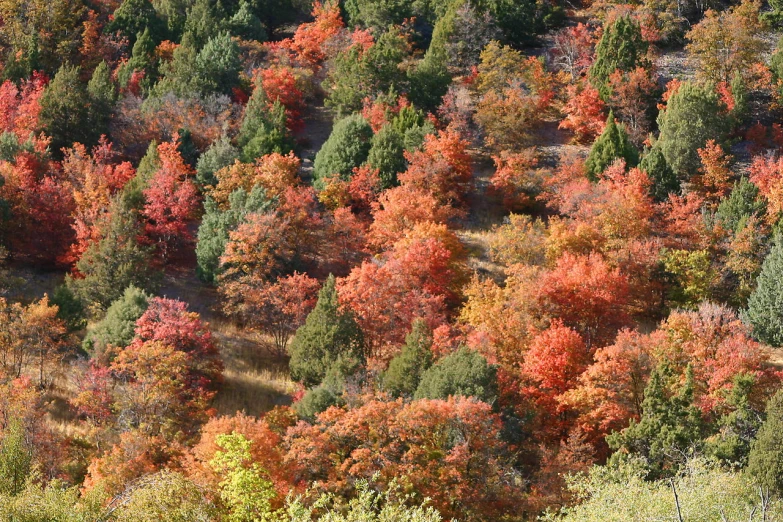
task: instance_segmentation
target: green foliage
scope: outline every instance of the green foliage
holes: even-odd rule
[[[758,514],[752,520],[761,520],[762,505],[756,485],[743,473],[727,469],[710,460],[700,458],[691,460],[684,465],[682,473],[669,480],[645,480],[644,473],[631,464],[615,470],[611,467],[595,466],[587,476],[571,477],[569,487],[582,502],[571,508],[567,508],[559,515],[549,515],[542,519],[548,522],[609,522],[681,520],[689,522],[737,521],[747,520],[750,512]],[[767,521],[778,520],[783,513],[780,502],[773,501],[768,507]],[[682,518],[678,518],[672,485],[677,492]]]
[[[5,430],[0,445],[0,492],[4,495],[15,496],[23,490],[32,470],[33,462],[32,448],[29,444],[23,423],[17,419],[12,419],[9,425]]]
[[[91,126],[93,136],[107,135],[109,131],[109,125],[117,98],[117,92],[111,76],[111,72],[105,61],[102,61],[96,68],[87,86],[87,92],[89,96],[88,121]]]
[[[369,152],[367,156],[367,165],[379,170],[379,177],[383,188],[389,188],[397,184],[397,174],[404,171],[407,167],[407,162],[404,155],[405,151],[412,151],[421,147],[425,135],[434,131],[432,124],[425,118],[423,113],[411,107],[404,107],[396,117],[382,127],[371,139]]]
[[[144,32],[139,34],[133,47],[131,57],[126,64],[121,67],[118,73],[118,79],[121,86],[123,87],[127,86],[133,72],[139,71],[144,73],[144,77],[141,83],[142,88],[147,92],[158,79],[158,70],[155,60],[155,55],[156,45],[147,27]]]
[[[80,71],[78,67],[63,65],[45,90],[40,101],[41,109],[39,119],[40,124],[44,132],[51,137],[51,149],[55,154],[59,154],[62,148],[69,147],[75,142],[90,146],[97,142],[97,137],[89,122],[88,103],[88,93],[86,87],[80,78]]]
[[[154,139],[149,145],[147,151],[137,167],[135,176],[124,186],[120,196],[120,207],[129,211],[140,212],[144,206],[145,200],[143,192],[147,187],[149,181],[161,165],[157,149],[158,145]]]
[[[338,300],[334,276],[329,276],[320,291],[316,306],[308,316],[303,326],[298,329],[290,348],[291,359],[289,364],[292,379],[307,386],[315,386],[322,382],[327,372],[340,357],[361,359],[363,350],[363,336],[351,313],[341,309]]]
[[[353,46],[336,57],[325,86],[328,95],[325,104],[334,111],[337,118],[342,118],[360,110],[364,99],[380,92],[388,92],[393,89],[399,92],[407,92],[406,76],[399,66],[407,56],[407,40],[398,28],[391,28],[378,38],[377,42],[367,52],[362,52],[358,46]]]
[[[329,494],[324,494],[311,505],[306,504],[301,497],[289,498],[286,508],[287,518],[291,522],[441,522],[442,518],[435,509],[424,504],[411,506],[414,502],[412,495],[401,495],[398,487],[393,482],[385,492],[376,492],[365,479],[356,482],[357,493],[347,503],[340,498]]]
[[[112,515],[112,522],[154,522],[158,521],[177,522],[210,522],[217,519],[218,511],[212,502],[206,499],[202,488],[181,474],[173,471],[165,470],[158,473],[145,477],[129,494],[125,500]]]
[[[283,154],[287,154],[294,149],[294,143],[286,126],[286,120],[285,109],[279,102],[275,102],[270,110],[268,104],[268,100],[262,86],[258,84],[255,88],[246,106],[244,115],[237,139],[237,143],[241,151],[241,157],[244,162],[251,163],[261,156],[275,152]]]
[[[595,59],[589,71],[589,77],[592,84],[599,92],[603,100],[607,102],[611,94],[611,90],[609,86],[609,76],[616,70],[629,72],[641,66],[646,68],[648,64],[647,57],[648,43],[643,39],[640,24],[629,16],[623,16],[613,21],[611,25],[605,26],[601,39],[595,49]]]
[[[667,162],[680,179],[687,179],[698,171],[701,165],[698,149],[704,147],[709,139],[714,139],[718,142],[722,141],[728,128],[728,121],[723,112],[723,104],[711,86],[684,82],[669,99],[665,110],[658,115],[658,122],[660,133],[658,143]]]
[[[229,196],[229,210],[222,211],[211,197],[207,197],[205,201],[205,213],[198,231],[196,250],[197,264],[197,273],[200,279],[206,282],[214,283],[220,269],[220,258],[223,254],[229,239],[229,233],[237,228],[244,220],[248,214],[256,212],[266,212],[272,207],[272,203],[266,196],[263,189],[256,185],[249,194],[239,188]]]
[[[459,350],[439,360],[421,376],[421,381],[414,394],[414,399],[445,399],[451,396],[459,396],[474,397],[479,400],[492,404],[497,396],[496,367],[488,363],[478,352],[462,346]]]
[[[711,265],[711,260],[709,252],[705,250],[696,250],[692,251],[676,249],[664,252],[661,259],[665,270],[671,277],[674,283],[669,293],[669,299],[679,306],[689,309],[696,309],[698,305],[710,297],[711,287],[716,280],[717,275]]]
[[[106,31],[110,33],[119,32],[128,40],[131,46],[135,43],[138,34],[142,34],[148,29],[154,41],[159,42],[165,39],[165,26],[162,20],[158,16],[151,1],[149,0],[124,0],[120,6],[116,9],[113,15],[113,19],[107,26]]]
[[[743,77],[738,70],[734,75],[730,84],[731,94],[735,105],[731,112],[731,114],[735,124],[741,124],[747,119],[749,110],[748,101],[748,90]]]
[[[83,341],[83,348],[95,358],[102,359],[108,347],[125,348],[131,343],[135,336],[136,322],[144,313],[147,309],[150,295],[135,286],[131,285],[127,287],[121,297],[112,302],[108,309],[104,318],[89,330]]]
[[[423,374],[432,364],[432,335],[424,321],[419,319],[413,322],[412,329],[406,338],[405,343],[400,353],[390,361],[388,369],[382,376],[382,385],[384,389],[394,396],[413,396],[419,385]]]
[[[228,27],[232,35],[239,37],[246,40],[253,40],[263,42],[267,40],[268,36],[267,32],[258,16],[255,13],[250,3],[245,0],[242,0],[239,8],[228,22]]]
[[[196,165],[196,181],[202,188],[208,186],[216,186],[218,181],[214,174],[223,168],[231,165],[239,159],[239,151],[232,144],[230,139],[224,134],[210,145],[210,147],[200,156]]]
[[[215,37],[224,30],[223,20],[227,17],[221,2],[215,2],[211,0],[195,0],[188,11],[185,23],[182,44],[191,47],[196,50],[199,50],[206,45],[209,40]]]
[[[67,277],[66,283],[75,296],[79,299],[90,309],[95,311],[104,310],[114,301],[122,295],[127,287],[133,285],[146,290],[153,290],[157,283],[156,274],[150,269],[151,248],[140,245],[137,240],[139,226],[134,212],[127,209],[115,202],[111,214],[111,219],[103,232],[101,240],[90,245],[76,265],[82,278]]]
[[[318,414],[326,410],[330,407],[340,405],[341,401],[340,396],[333,391],[330,387],[320,385],[307,391],[304,395],[294,406],[297,415],[302,419],[312,422]]]
[[[549,23],[556,23],[559,17],[558,12],[562,13],[562,8],[548,6],[545,2],[540,3],[532,0],[474,0],[473,2],[479,13],[488,12],[503,35],[503,43],[517,47],[533,43],[536,33],[543,31]]]
[[[739,181],[735,182],[731,193],[719,203],[716,213],[717,217],[722,223],[725,228],[730,231],[737,231],[741,221],[752,216],[761,216],[765,211],[766,206],[764,200],[759,197],[759,188],[744,176]]]
[[[56,287],[50,300],[52,304],[58,306],[58,310],[57,317],[65,323],[69,331],[76,331],[86,327],[86,319],[84,307],[82,303],[73,293],[67,285],[63,284]]]
[[[220,484],[220,499],[226,507],[228,512],[224,519],[229,522],[261,522],[272,519],[273,512],[270,501],[275,497],[276,493],[273,483],[265,477],[266,473],[257,463],[252,462],[250,450],[251,442],[240,433],[234,432],[230,434],[221,434],[216,437],[216,445],[221,448],[209,463],[213,470],[222,477]]]
[[[680,194],[680,183],[676,175],[667,162],[657,141],[647,152],[643,157],[639,165],[640,169],[647,174],[652,184],[650,188],[651,195],[656,201],[661,202],[667,200],[670,194]]]
[[[688,366],[685,384],[678,390],[679,376],[674,374],[668,365],[664,364],[654,369],[645,388],[641,419],[637,421],[632,419],[629,426],[620,432],[613,433],[606,438],[608,445],[617,452],[612,456],[612,462],[617,463],[627,458],[636,456],[644,458],[651,478],[675,474],[683,454],[701,441],[702,424],[700,411],[693,403],[693,378],[692,369]]]
[[[615,123],[613,112],[610,111],[604,131],[593,144],[585,164],[589,178],[595,182],[603,171],[618,159],[624,159],[628,168],[636,166],[638,162],[638,151],[630,141],[623,125]]]
[[[67,487],[62,481],[55,479],[42,486],[41,477],[31,476],[24,489],[14,496],[0,495],[0,519],[15,522],[93,522],[99,520],[104,520],[105,513],[104,504],[106,500],[98,487],[84,495],[80,495],[80,487]],[[129,519],[120,519],[125,522]]]
[[[748,460],[747,473],[763,486],[778,494],[783,493],[783,391],[779,390],[768,402],[766,410],[766,419],[759,429],[756,438],[752,443]]]
[[[316,155],[314,162],[313,175],[317,189],[322,187],[325,180],[335,174],[346,180],[350,179],[353,169],[363,164],[368,157],[371,146],[372,130],[368,122],[359,114],[354,114],[338,121],[335,125],[329,137]]]
[[[731,464],[736,464],[744,468],[747,464],[752,442],[753,442],[762,423],[763,416],[761,412],[751,404],[751,396],[757,381],[755,376],[750,374],[739,374],[734,378],[732,388],[727,392],[726,404],[729,409],[718,421],[719,431],[716,435],[707,440],[707,452],[722,461]]]
[[[744,317],[753,328],[753,335],[761,341],[774,346],[783,346],[783,240],[779,234],[775,236],[771,250],[764,261],[757,282],[756,290],[748,298],[748,308]]]

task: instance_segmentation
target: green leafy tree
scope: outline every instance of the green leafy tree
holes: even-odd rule
[[[135,337],[136,322],[148,308],[149,294],[132,285],[127,287],[121,297],[112,302],[108,308],[105,317],[89,330],[83,341],[82,347],[96,359],[102,359],[106,351],[110,346],[118,349],[128,347]]]
[[[711,86],[685,81],[669,99],[666,108],[657,116],[660,132],[658,143],[667,162],[680,179],[688,179],[697,172],[701,165],[698,149],[704,148],[708,140],[713,139],[719,142],[723,141],[728,128],[728,120],[725,115],[725,107]]]
[[[134,71],[143,72],[144,76],[141,85],[145,92],[149,90],[158,79],[159,73],[155,58],[156,44],[148,28],[146,28],[143,33],[139,33],[135,43],[132,48],[131,56],[127,63],[121,66],[118,73],[118,78],[119,84],[123,87],[127,86]]]
[[[45,90],[40,101],[41,107],[39,121],[44,132],[51,137],[51,148],[54,153],[59,154],[62,148],[71,147],[75,141],[88,146],[95,144],[97,140],[89,123],[88,102],[89,98],[86,86],[81,80],[79,68],[67,65],[63,65]]]
[[[631,420],[630,425],[620,432],[616,432],[608,436],[606,440],[610,447],[617,452],[613,457],[615,463],[629,456],[640,456],[646,458],[650,477],[655,478],[675,473],[681,461],[678,457],[701,441],[702,424],[700,410],[693,404],[693,378],[692,369],[688,366],[685,384],[678,390],[674,389],[680,378],[672,372],[668,365],[664,364],[654,369],[645,389],[640,421]]]
[[[0,493],[12,496],[18,495],[24,488],[33,468],[33,453],[23,423],[17,419],[12,419],[0,442]]]
[[[390,361],[388,369],[382,376],[382,388],[395,396],[413,396],[419,386],[422,376],[432,365],[432,335],[424,320],[414,320],[411,331],[407,336],[404,345],[400,353]]]
[[[271,209],[272,203],[266,196],[263,189],[257,186],[248,193],[241,189],[237,189],[229,197],[229,209],[222,211],[211,197],[207,197],[205,201],[205,213],[198,231],[196,250],[197,264],[197,273],[200,279],[207,282],[214,283],[220,269],[220,258],[223,254],[231,231],[235,230],[244,220],[248,214],[256,212],[265,212]]]
[[[260,522],[274,519],[271,501],[276,495],[274,485],[266,476],[265,470],[252,461],[250,449],[252,442],[239,433],[235,432],[231,434],[221,434],[216,437],[216,444],[220,448],[209,463],[212,469],[222,477],[219,487],[220,498],[227,510],[225,520],[232,522]]]
[[[751,294],[748,300],[748,307],[744,317],[752,326],[754,336],[761,341],[774,346],[783,346],[783,241],[778,234],[774,239],[770,252],[764,260],[760,273],[757,279],[755,291]]]
[[[648,45],[642,36],[640,24],[629,16],[623,16],[604,26],[602,37],[596,47],[595,54],[595,59],[589,71],[589,77],[592,84],[599,92],[604,101],[608,101],[611,94],[611,89],[609,85],[609,76],[615,71],[629,72],[639,67],[647,68],[649,64],[647,58]]]
[[[656,142],[641,159],[639,168],[647,174],[651,182],[650,192],[652,197],[657,201],[662,202],[669,198],[670,194],[680,194],[680,183],[672,168],[668,165],[659,145]]]
[[[441,359],[430,368],[424,372],[414,395],[414,399],[445,399],[451,396],[460,396],[473,397],[490,404],[494,402],[497,395],[496,367],[488,363],[485,358],[477,352],[466,347],[462,347],[455,352]]]
[[[205,522],[218,519],[218,510],[214,504],[207,499],[202,488],[180,473],[168,470],[164,470],[141,480],[128,494],[124,501],[111,513],[112,522],[154,522],[164,520],[168,522]],[[101,516],[95,516],[85,520],[102,520]]]
[[[783,391],[779,391],[767,402],[766,419],[759,429],[756,438],[751,445],[747,469],[748,474],[763,486],[778,494],[783,493]]]
[[[585,164],[589,178],[593,181],[597,180],[599,175],[609,166],[618,159],[624,159],[628,167],[634,167],[638,162],[638,152],[630,140],[624,126],[615,122],[613,112],[610,111],[604,131],[596,140],[592,146]]]
[[[350,179],[353,169],[363,164],[368,157],[371,146],[372,130],[368,122],[359,114],[355,114],[337,121],[329,137],[316,155],[313,166],[313,173],[316,187],[322,188],[324,181],[331,176],[336,175],[345,180]]]
[[[726,229],[730,231],[737,231],[739,223],[744,219],[763,215],[766,207],[764,200],[759,197],[759,190],[757,186],[749,181],[744,175],[736,182],[729,196],[723,199],[717,208],[716,215]]]
[[[355,320],[350,312],[341,309],[338,301],[335,278],[330,275],[320,291],[316,306],[308,316],[303,326],[298,329],[290,348],[291,359],[289,364],[292,378],[306,386],[320,385],[328,371],[340,356],[361,359],[363,351],[363,336]]]

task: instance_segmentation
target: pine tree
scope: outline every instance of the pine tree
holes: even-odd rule
[[[39,119],[40,124],[46,134],[51,137],[51,149],[56,155],[60,155],[61,149],[72,146],[75,141],[88,146],[95,144],[97,140],[89,123],[88,102],[89,98],[86,87],[80,78],[80,71],[78,67],[63,65],[45,90],[40,101],[41,109]]]
[[[117,92],[111,77],[111,72],[105,61],[102,61],[96,68],[87,86],[87,92],[89,96],[88,122],[90,126],[92,137],[91,142],[97,142],[101,135],[107,135],[109,131],[109,125],[117,98]]]
[[[726,400],[726,405],[731,409],[718,420],[720,430],[718,434],[707,441],[709,453],[728,464],[739,464],[742,468],[747,465],[752,443],[756,438],[763,419],[762,413],[752,406],[751,399],[757,379],[753,374],[738,374],[734,379]]]
[[[260,82],[255,88],[246,106],[244,115],[237,139],[237,143],[241,151],[241,159],[246,163],[252,163],[261,156],[275,152],[285,155],[294,149],[294,144],[286,125],[285,108],[277,101],[269,108],[269,101]]]
[[[748,459],[747,473],[752,477],[762,486],[778,494],[783,493],[783,390],[779,390],[767,403],[766,414],[766,419],[760,428],[755,440],[751,445],[750,453]]]
[[[197,56],[195,63],[196,69],[195,73],[199,76],[199,88],[202,93],[209,94],[215,93],[228,95],[232,93],[233,88],[239,85],[239,74],[242,67],[240,59],[240,53],[238,45],[226,31],[209,39]]]
[[[424,321],[419,319],[413,322],[412,330],[407,336],[402,350],[399,355],[392,359],[387,370],[383,375],[382,382],[383,388],[394,396],[412,396],[418,387],[423,374],[432,365],[432,335]]]
[[[391,123],[387,123],[371,138],[369,151],[367,157],[367,165],[374,169],[378,170],[379,177],[383,188],[389,188],[397,184],[397,174],[404,171],[407,164],[404,155],[404,135],[399,132]]]
[[[719,205],[716,212],[716,215],[726,229],[730,231],[737,231],[741,221],[750,217],[763,215],[766,207],[764,200],[759,197],[759,190],[757,186],[749,181],[744,175],[739,181],[735,182],[731,193]]]
[[[783,238],[779,235],[774,238],[772,248],[764,261],[757,282],[756,288],[748,300],[748,308],[745,314],[746,320],[752,325],[754,336],[761,341],[774,346],[783,346]]]
[[[479,400],[492,404],[497,396],[496,368],[488,363],[486,359],[477,352],[466,347],[462,347],[455,352],[443,358],[422,374],[420,383],[414,395],[414,399],[446,399],[451,396],[457,396],[474,397]]]
[[[321,188],[325,180],[331,176],[336,175],[345,180],[350,179],[353,169],[363,164],[367,158],[371,146],[372,130],[368,122],[358,113],[340,120],[336,123],[329,137],[315,157],[313,174],[316,187]]]
[[[659,202],[664,201],[669,198],[669,194],[679,194],[680,190],[680,183],[674,172],[668,164],[660,148],[656,143],[643,157],[639,165],[640,169],[647,174],[651,182],[650,192],[653,199]]]
[[[307,386],[313,386],[321,383],[330,367],[337,361],[339,356],[361,358],[363,351],[363,336],[351,313],[341,309],[338,301],[335,277],[330,275],[325,282],[320,292],[316,306],[308,316],[304,325],[298,329],[290,348],[291,359],[289,364],[292,379]]]
[[[590,81],[599,92],[604,101],[608,101],[612,91],[609,86],[609,76],[616,70],[628,72],[640,67],[644,67],[648,65],[646,57],[648,45],[642,36],[640,25],[629,16],[622,16],[609,25],[605,26],[602,37],[596,47],[595,54],[595,60],[589,71]]]
[[[261,21],[254,12],[249,2],[242,0],[238,9],[228,22],[228,27],[232,35],[239,37],[245,40],[254,40],[260,42],[265,42],[268,38],[268,34]]]
[[[210,147],[200,156],[196,165],[196,181],[200,187],[212,186],[216,186],[218,181],[214,174],[223,168],[231,165],[239,159],[239,151],[232,144],[227,135],[224,134],[209,146]]]
[[[728,120],[725,116],[724,107],[715,91],[709,86],[687,82],[682,84],[668,100],[666,108],[657,116],[660,132],[658,143],[667,162],[680,179],[687,179],[698,172],[701,165],[698,149],[704,148],[708,140],[713,139],[718,143],[722,142],[728,129]]]
[[[592,146],[585,165],[589,177],[592,181],[596,181],[601,173],[617,159],[625,159],[627,167],[634,167],[638,162],[638,152],[630,141],[623,125],[615,123],[613,112],[610,111],[604,131],[596,140]]]
[[[150,0],[124,0],[120,6],[116,9],[113,15],[113,19],[108,25],[106,29],[108,33],[119,32],[128,40],[130,45],[133,46],[136,40],[138,34],[142,34],[147,28],[156,42],[162,41],[165,36],[165,28],[164,23],[160,20],[154,7]]]
[[[110,346],[119,349],[127,347],[134,340],[137,321],[147,309],[151,295],[131,284],[125,290],[121,297],[112,302],[108,309],[104,318],[89,330],[83,341],[82,346],[92,357],[105,363],[106,351]]]

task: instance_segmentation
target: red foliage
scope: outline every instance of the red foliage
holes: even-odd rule
[[[341,16],[339,2],[329,2],[325,5],[317,0],[313,7],[312,15],[314,18],[314,22],[304,23],[299,25],[293,37],[280,42],[279,46],[291,52],[298,63],[317,71],[327,56],[325,45],[328,41],[340,33],[345,27]]]
[[[568,86],[567,91],[568,100],[562,110],[567,116],[559,123],[559,128],[571,130],[575,134],[575,138],[578,142],[589,143],[602,133],[606,122],[606,107],[597,90],[589,82],[586,81]]]
[[[261,85],[268,100],[271,104],[278,102],[284,106],[286,111],[287,126],[289,130],[295,132],[299,131],[303,128],[304,123],[301,117],[301,113],[304,108],[303,94],[297,85],[297,81],[290,67],[278,66],[274,66],[261,70],[260,79]]]

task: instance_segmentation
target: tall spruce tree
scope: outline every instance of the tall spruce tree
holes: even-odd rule
[[[423,320],[418,319],[413,322],[411,332],[406,336],[405,343],[400,353],[390,361],[387,371],[382,375],[382,388],[394,396],[412,396],[418,387],[423,374],[432,365],[432,334]]]
[[[680,183],[672,168],[668,165],[659,145],[656,142],[642,158],[639,166],[641,170],[647,174],[651,182],[650,193],[654,200],[661,202],[667,200],[670,194],[679,194],[680,190]]]
[[[350,179],[353,169],[363,164],[367,158],[371,147],[372,130],[368,122],[359,114],[354,114],[338,121],[335,125],[329,137],[315,156],[313,173],[316,187],[322,188],[325,180],[331,176],[336,175],[345,180]]]
[[[605,25],[602,37],[596,47],[595,54],[595,59],[589,71],[589,77],[592,84],[598,91],[604,101],[608,101],[612,91],[609,86],[609,76],[616,70],[627,72],[631,71],[640,66],[644,67],[648,65],[647,55],[648,43],[643,39],[640,24],[629,16],[623,16]]]
[[[592,146],[585,165],[588,176],[592,181],[596,181],[601,173],[617,159],[624,159],[628,167],[636,166],[638,162],[638,151],[630,141],[623,125],[615,122],[613,112],[610,111],[604,131],[596,140]]]
[[[762,486],[779,495],[783,492],[783,390],[779,390],[768,402],[766,412],[766,419],[759,429],[755,440],[752,444],[748,460],[747,472],[752,477]]]
[[[754,336],[761,341],[774,346],[783,346],[783,238],[779,234],[774,238],[771,250],[765,259],[758,277],[755,290],[748,299],[748,308],[745,314],[745,318],[752,326]]]

